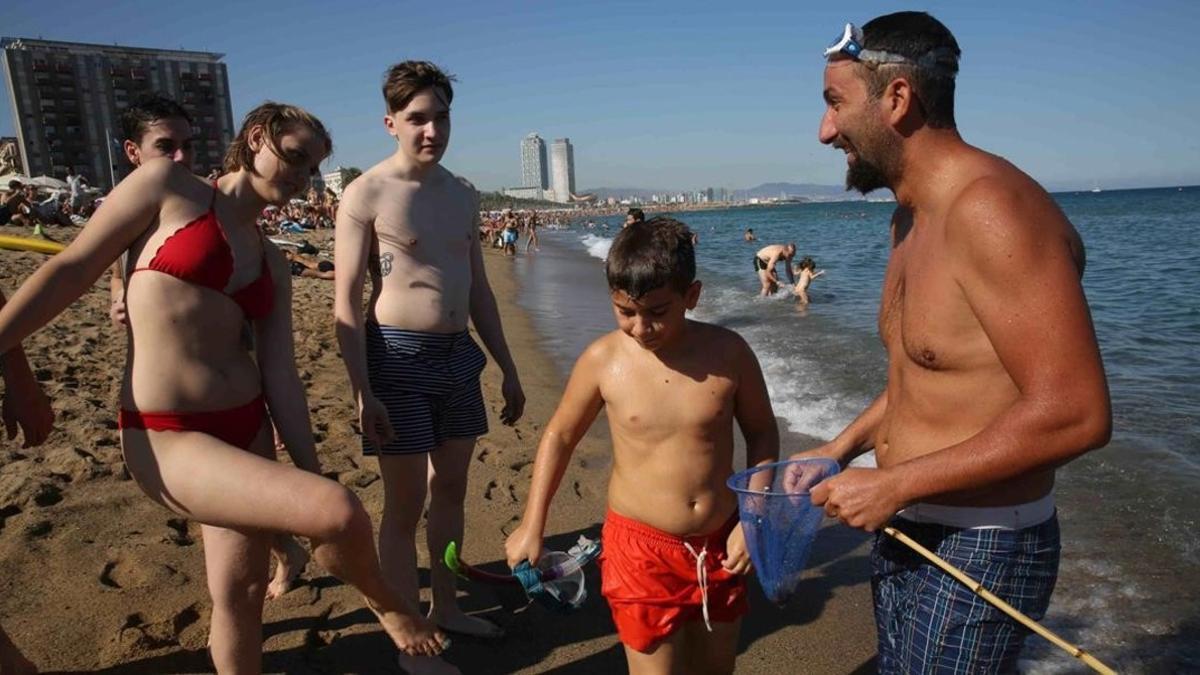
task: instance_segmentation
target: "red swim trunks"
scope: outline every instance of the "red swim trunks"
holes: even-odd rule
[[[679,537],[608,510],[602,532],[603,550],[599,559],[602,582],[601,592],[608,602],[621,642],[640,652],[646,652],[688,622],[699,620],[725,623],[735,621],[748,611],[744,579],[725,570],[721,565],[726,557],[727,536],[739,521],[736,513],[718,530],[705,536]]]

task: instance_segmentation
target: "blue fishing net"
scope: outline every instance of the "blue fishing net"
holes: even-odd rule
[[[798,584],[824,513],[823,509],[812,504],[808,489],[840,471],[837,463],[827,459],[802,459],[774,463],[748,469],[730,477],[726,484],[738,494],[740,518],[748,549],[763,591],[772,602],[783,605],[790,599]]]

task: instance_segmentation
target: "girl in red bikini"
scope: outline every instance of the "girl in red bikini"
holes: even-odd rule
[[[267,102],[250,112],[225,158],[225,174],[216,182],[205,181],[167,159],[150,160],[123,180],[72,244],[33,274],[0,312],[0,354],[9,351],[79,298],[126,249],[131,273],[126,292],[129,344],[119,416],[125,460],[131,475],[149,496],[177,513],[202,523],[208,584],[213,601],[210,648],[219,672],[257,672],[261,669],[262,613],[270,539],[276,531],[308,537],[319,565],[358,588],[397,647],[414,656],[440,653],[444,637],[388,587],[379,570],[370,519],[353,492],[321,476],[304,395],[293,357],[290,275],[287,261],[255,228],[255,218],[267,204],[283,204],[304,189],[332,147],[329,135],[317,118],[294,106]],[[268,409],[296,467],[275,462]],[[243,321],[251,320],[258,348],[256,365],[240,339]]]

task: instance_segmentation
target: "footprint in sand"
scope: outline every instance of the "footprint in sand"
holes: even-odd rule
[[[18,515],[22,512],[21,508],[15,505],[8,505],[0,508],[0,531],[2,531],[8,518]]]
[[[507,537],[514,531],[521,521],[521,518],[517,516],[513,516],[500,528],[503,536]]]
[[[119,556],[106,561],[98,577],[100,583],[108,588],[118,589],[137,588],[141,589],[165,586],[174,587],[185,585],[190,579],[187,575],[169,565],[144,560],[136,556]]]
[[[498,483],[492,479],[487,485],[485,489],[484,498],[490,501],[493,499],[493,491],[498,487]]]
[[[172,543],[178,546],[190,546],[195,542],[189,533],[187,520],[182,518],[172,518],[167,520],[166,524],[169,530],[168,534],[164,537],[164,541]]]

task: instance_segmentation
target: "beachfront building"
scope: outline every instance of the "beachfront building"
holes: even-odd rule
[[[155,92],[177,100],[193,118],[196,147],[193,169],[202,175],[221,165],[225,148],[232,141],[234,129],[227,70],[219,53],[116,46],[4,37],[0,41],[4,54],[5,78],[22,164],[28,175],[65,176],[68,166],[85,176],[92,185],[107,189],[133,168],[121,157],[120,112],[143,94]]]
[[[536,133],[530,133],[521,141],[521,161],[522,179],[521,188],[536,188],[543,191],[549,187],[547,155],[545,143]],[[541,199],[541,193],[534,198]]]
[[[573,148],[568,138],[554,139],[551,147],[552,175],[553,179],[552,184],[556,202],[567,203],[571,201],[571,196],[575,194],[575,178]]]
[[[501,193],[506,196],[519,199],[539,200],[544,199],[545,192],[539,187],[528,187],[506,188],[501,190]]]
[[[332,171],[322,175],[324,186],[332,191],[340,197],[345,187],[353,178],[350,169],[339,166]]]

